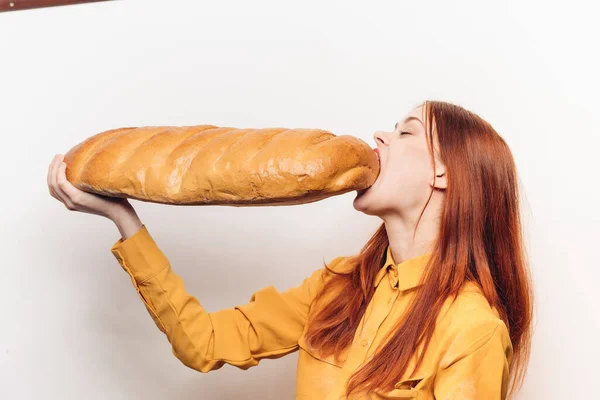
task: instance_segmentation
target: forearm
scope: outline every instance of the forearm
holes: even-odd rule
[[[108,217],[114,222],[118,229],[124,241],[125,240],[130,237],[134,234],[142,227],[142,223],[136,212],[134,208],[130,206],[124,206],[115,209]]]

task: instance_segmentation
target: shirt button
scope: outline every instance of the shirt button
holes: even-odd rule
[[[364,339],[361,343],[362,346],[365,347],[368,345],[368,340],[366,339]]]

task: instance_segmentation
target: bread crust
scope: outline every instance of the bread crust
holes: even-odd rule
[[[280,128],[244,129],[211,125],[161,126],[125,127],[101,132],[76,145],[65,154],[66,178],[76,187],[84,191],[111,197],[119,197],[172,205],[224,205],[237,206],[292,205],[312,202],[351,191],[366,189],[374,183],[380,171],[379,158],[366,142],[359,138],[349,135],[338,136],[326,130],[298,128],[292,129]]]

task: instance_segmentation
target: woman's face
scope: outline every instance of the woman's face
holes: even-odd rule
[[[388,215],[409,216],[414,211],[420,212],[429,197],[433,183],[434,174],[427,142],[425,126],[424,105],[414,109],[401,120],[389,131],[378,131],[373,135],[380,157],[380,173],[374,184],[366,190],[359,191],[353,203],[355,209],[370,215],[377,215],[383,218]],[[436,153],[436,177],[435,188],[444,190],[446,182],[445,168],[437,155],[438,146],[436,133],[434,128],[434,145]]]

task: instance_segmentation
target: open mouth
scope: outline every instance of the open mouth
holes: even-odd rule
[[[373,149],[377,156],[380,161],[380,156],[379,149],[377,148],[375,148]]]
[[[371,188],[374,184],[366,188],[361,190],[357,190],[357,194],[360,195],[364,194],[367,190]],[[373,148],[373,150],[376,154],[378,158],[379,162],[381,162],[380,158],[379,149],[377,148]]]

